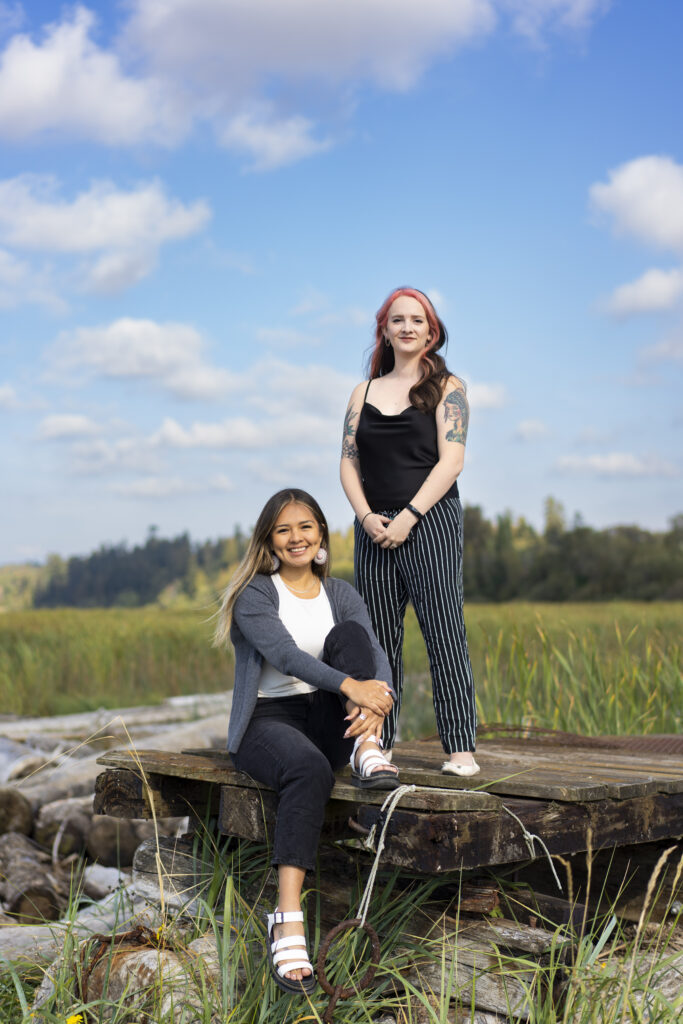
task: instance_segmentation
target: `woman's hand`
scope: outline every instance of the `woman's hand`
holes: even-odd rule
[[[377,715],[368,708],[363,706],[354,708],[345,720],[351,722],[344,735],[344,738],[356,738],[360,736],[364,741],[372,735],[380,739],[384,721],[384,716]]]
[[[393,520],[389,520],[389,525],[385,527],[383,536],[378,542],[382,548],[395,548],[404,543],[408,536],[417,519],[409,510],[403,509]]]
[[[363,528],[372,541],[376,543],[380,542],[385,536],[386,532],[386,524],[390,523],[391,519],[378,513],[371,512],[363,519]]]
[[[389,684],[376,679],[361,681],[347,677],[341,684],[341,692],[358,706],[367,709],[377,715],[384,717],[392,708],[394,699]]]

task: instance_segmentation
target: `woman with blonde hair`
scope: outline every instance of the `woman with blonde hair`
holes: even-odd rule
[[[463,614],[462,556],[462,515],[457,480],[463,467],[470,410],[462,381],[450,373],[439,350],[447,343],[447,332],[427,295],[415,289],[403,287],[391,292],[376,315],[375,341],[367,378],[352,393],[345,417],[341,465],[341,482],[355,513],[355,582],[368,607],[373,628],[390,661],[397,698],[383,730],[387,750],[394,742],[402,692],[404,617],[408,601],[412,601],[426,645],[430,664],[437,728],[447,757],[441,771],[468,777],[480,770],[474,759],[476,715],[473,680]]]
[[[319,837],[336,770],[350,760],[353,782],[361,788],[396,788],[398,771],[381,754],[381,731],[394,697],[388,660],[374,635],[363,600],[347,582],[329,576],[329,530],[317,501],[304,491],[292,487],[271,496],[260,514],[246,554],[224,596],[216,632],[217,644],[233,643],[235,654],[235,677],[227,746],[235,767],[273,789],[279,797],[271,862],[278,867],[279,900],[275,912],[268,915],[268,953],[272,976],[279,987],[289,993],[311,992],[316,984],[306,948],[300,899],[306,870],[314,868]]]

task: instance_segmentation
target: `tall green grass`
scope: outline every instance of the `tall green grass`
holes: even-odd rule
[[[519,604],[470,606],[466,615],[480,721],[550,728],[589,735],[681,732],[683,727],[683,605],[622,603],[597,605],[547,605]],[[406,621],[404,709],[401,716],[401,734],[404,739],[421,737],[435,733],[430,683],[424,646],[415,617],[410,612]]]
[[[169,696],[226,690],[232,685],[233,665],[232,653],[211,648],[212,624],[206,612],[176,611],[151,607],[138,610],[45,610],[0,614],[0,712],[21,715],[53,715],[94,709],[156,703]]]
[[[466,614],[480,720],[525,724],[590,734],[682,731],[683,697],[681,628],[683,603],[566,605],[469,605]],[[168,696],[198,692],[219,692],[232,686],[233,654],[210,647],[212,624],[208,610],[139,609],[27,611],[0,615],[0,713],[49,715],[98,708],[154,703]],[[434,733],[427,658],[414,613],[409,610],[406,620],[405,660],[406,672],[405,699],[401,720],[404,739]]]
[[[173,984],[177,1024],[300,1024],[304,1021],[320,1022],[329,998],[318,987],[310,998],[284,995],[270,979],[265,948],[266,936],[261,907],[243,897],[244,892],[264,892],[268,870],[265,847],[242,842],[213,850],[215,870],[192,916],[165,916],[156,934],[160,947],[168,942],[187,964],[186,975]],[[683,994],[667,999],[657,992],[656,978],[661,979],[676,957],[681,921],[680,911],[653,932],[647,927],[653,898],[657,889],[660,863],[654,871],[637,930],[620,925],[610,906],[598,915],[587,914],[573,939],[570,957],[562,954],[569,933],[542,919],[541,923],[553,935],[549,953],[539,959],[526,954],[515,957],[491,947],[491,964],[476,968],[475,980],[490,972],[505,986],[505,979],[516,978],[524,983],[524,1006],[518,1009],[533,1024],[623,1024],[635,1021],[651,1024],[680,1024]],[[460,876],[410,879],[396,871],[379,870],[368,917],[381,939],[381,958],[373,984],[336,1005],[335,1024],[367,1024],[390,1015],[400,1024],[442,1024],[457,1019],[476,1020],[468,979],[457,974],[458,944],[454,940],[452,919],[446,930],[438,926],[425,938],[422,922],[437,908],[457,919]],[[0,1020],[19,1024],[62,1024],[82,1013],[84,1024],[104,1020],[117,1024],[172,1024],[173,1014],[160,1008],[169,997],[169,983],[155,982],[131,999],[112,1000],[105,989],[98,1000],[84,1004],[79,1000],[77,979],[89,961],[67,936],[63,963],[50,969],[54,990],[33,1019],[29,1015],[35,976],[24,977],[14,969],[0,983]],[[353,989],[369,964],[369,949],[361,931],[346,932],[333,946],[326,963],[329,981]],[[194,938],[208,935],[215,941],[219,960],[209,971],[197,957],[180,953]],[[314,956],[324,931],[316,887],[305,896],[309,909],[309,939]],[[359,880],[349,899],[348,917],[355,917],[368,868],[361,865]],[[451,881],[451,903],[444,898],[444,882]],[[681,860],[671,865],[680,884]],[[669,904],[672,909],[676,883]]]

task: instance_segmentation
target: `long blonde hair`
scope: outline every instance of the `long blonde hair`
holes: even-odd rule
[[[328,558],[322,566],[314,562],[311,566],[313,572],[323,581],[329,573],[329,528],[323,512],[315,499],[309,493],[297,488],[290,488],[279,491],[268,500],[260,513],[245,555],[223,594],[213,641],[214,646],[224,646],[229,643],[234,607],[237,598],[257,574],[272,575],[275,571],[270,538],[276,523],[284,508],[291,503],[298,503],[309,509],[319,525],[322,534],[321,545],[328,553]]]

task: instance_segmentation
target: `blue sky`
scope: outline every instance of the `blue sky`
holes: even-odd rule
[[[375,311],[394,285],[410,284],[429,291],[450,331],[448,365],[468,382],[473,414],[461,495],[491,517],[507,508],[541,526],[544,498],[553,495],[596,527],[629,522],[660,530],[683,508],[681,377],[683,354],[683,139],[681,125],[683,6],[675,0],[250,0],[132,0],[80,6],[0,3],[0,445],[2,480],[0,562],[86,552],[103,543],[142,540],[153,523],[166,536],[187,529],[197,540],[249,526],[271,491],[292,483],[316,494],[334,527],[347,527],[352,517],[338,483],[340,426],[349,391],[362,376]]]

